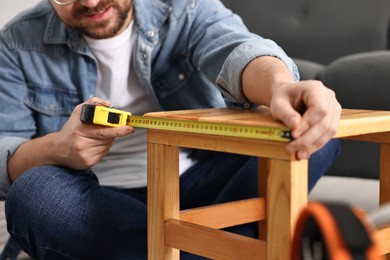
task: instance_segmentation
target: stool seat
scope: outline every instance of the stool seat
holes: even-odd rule
[[[286,142],[190,132],[172,131],[165,129],[148,129],[148,258],[157,260],[166,259],[179,259],[179,249],[213,259],[288,259],[290,254],[290,244],[297,218],[301,210],[306,206],[308,197],[308,160],[297,160],[295,155],[286,152]],[[254,156],[259,158],[259,197],[245,200],[180,211],[179,198],[179,147],[191,148],[225,152]],[[390,201],[390,161],[384,159],[390,157],[390,111],[349,110],[344,108],[336,138],[347,138],[381,143],[381,170],[380,203]],[[147,116],[185,120],[242,125],[285,127],[281,122],[274,119],[267,108],[261,107],[253,110],[233,109],[201,109],[148,113]],[[259,239],[245,237],[220,230],[221,228],[259,221]],[[376,238],[379,242],[383,253],[390,253],[390,244],[382,241],[390,241],[390,229],[378,231]]]

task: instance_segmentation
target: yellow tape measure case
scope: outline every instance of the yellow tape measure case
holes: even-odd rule
[[[95,124],[108,126],[115,127],[128,125],[127,124],[128,119],[132,114],[129,112],[115,109],[111,107],[99,106],[87,104],[83,104],[81,112],[80,119],[83,123]]]

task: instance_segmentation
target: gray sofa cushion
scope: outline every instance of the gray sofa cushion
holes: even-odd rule
[[[319,63],[311,61],[295,58],[293,59],[296,64],[297,65],[301,80],[314,79],[325,69],[325,66]]]
[[[342,57],[329,64],[324,70],[320,72],[317,78],[323,81],[324,84],[335,91],[339,100],[343,108],[390,110],[390,51],[378,51],[374,52],[366,52]]]
[[[269,0],[222,0],[223,3],[242,16],[244,21],[250,30],[265,37],[270,38],[278,42],[289,55],[293,57],[327,64],[342,56],[355,53],[386,49],[388,23],[390,16],[390,0],[384,0]]]
[[[377,51],[375,52],[367,52],[345,56],[336,60],[327,66],[319,73],[317,78],[335,91],[338,99],[344,108],[383,110],[390,110],[390,51]],[[375,179],[379,177],[379,145],[374,143],[367,143],[347,140],[343,140],[342,145],[341,154],[329,171],[327,175],[368,178]]]

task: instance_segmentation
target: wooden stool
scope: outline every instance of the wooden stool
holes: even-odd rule
[[[164,130],[148,129],[148,258],[153,260],[170,259],[179,259],[179,249],[213,259],[289,259],[290,242],[298,214],[307,203],[308,177],[308,160],[296,160],[295,154],[288,154],[285,148],[287,143],[246,138],[179,132]],[[179,198],[179,147],[185,147],[233,153],[259,157],[259,198],[256,198],[180,211]],[[381,143],[381,158],[390,158],[390,112],[380,111],[344,110],[336,138],[348,138]],[[146,116],[226,123],[267,126],[284,126],[279,122],[274,120],[267,109],[260,108],[253,110],[219,109],[206,109],[150,113]],[[222,228],[260,220],[259,227],[260,239],[250,238],[220,230]],[[381,203],[390,201],[390,160],[381,160],[380,174],[381,188]],[[381,244],[383,253],[390,253],[390,244],[382,241],[390,241],[390,230],[378,231],[376,238]]]

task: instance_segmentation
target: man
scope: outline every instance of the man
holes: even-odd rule
[[[287,147],[289,152],[296,153],[299,159],[310,158],[310,189],[326,170],[337,153],[337,142],[329,142],[337,127],[341,109],[333,92],[317,81],[299,81],[295,65],[274,42],[249,33],[240,20],[216,0],[48,0],[41,3],[12,21],[1,31],[0,60],[0,163],[0,195],[6,199],[7,230],[26,252],[37,259],[146,259],[146,131],[127,126],[116,128],[82,124],[79,119],[81,103],[112,105],[136,114],[160,110],[231,106],[248,108],[260,104],[269,106],[274,116],[291,128],[294,139]],[[198,156],[191,160],[181,152],[181,205],[185,208],[255,196],[257,192],[256,177],[256,160],[249,157],[218,153],[204,157]],[[233,232],[254,236],[256,231],[251,224],[233,228]]]

